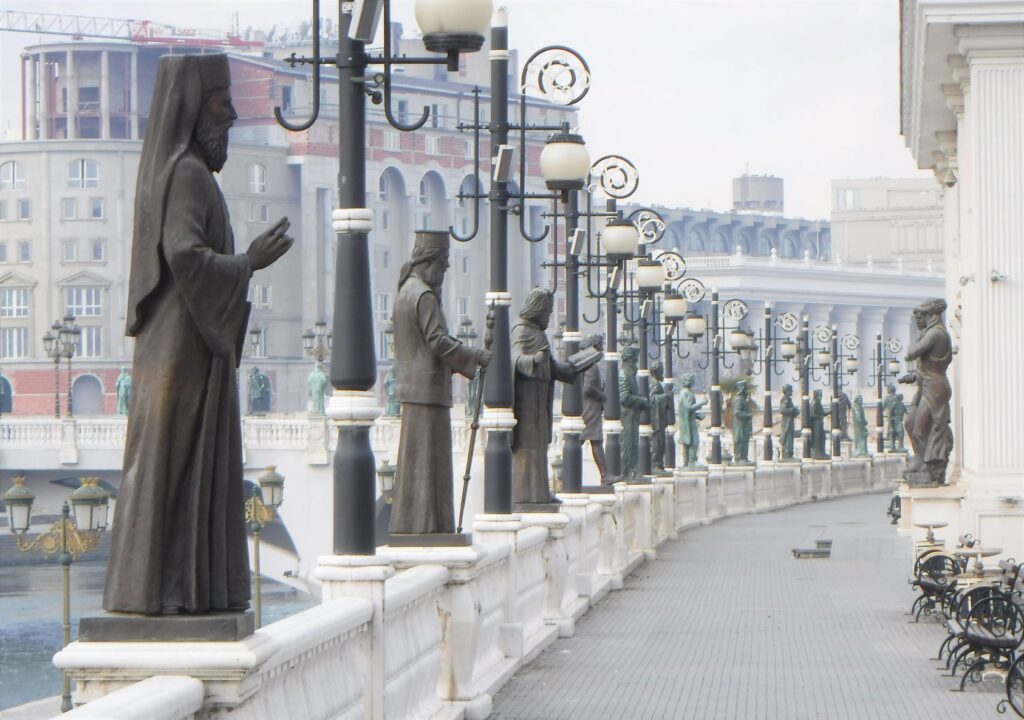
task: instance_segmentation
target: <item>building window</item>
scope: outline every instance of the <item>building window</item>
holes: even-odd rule
[[[381,211],[381,230],[388,230],[390,227],[390,216],[389,211]]]
[[[249,222],[254,223],[265,224],[269,223],[269,205],[265,203],[250,203]]]
[[[253,285],[253,307],[256,309],[271,309],[272,305],[272,286],[268,285]]]
[[[7,242],[0,242],[0,263],[8,263],[7,248]]]
[[[391,317],[391,295],[388,293],[376,293],[374,297],[373,308],[375,320],[379,323],[386,323],[390,321]]]
[[[71,161],[68,165],[68,177],[67,184],[69,188],[97,188],[99,183],[99,170],[97,161],[83,159]]]
[[[29,240],[19,241],[18,248],[18,258],[20,263],[27,263],[31,262],[31,244]]]
[[[842,189],[837,192],[837,203],[838,209],[853,209],[857,207],[857,191],[853,189]]]
[[[30,220],[31,216],[31,202],[27,199],[19,199],[17,202],[18,213],[17,214],[18,220]]]
[[[61,220],[73,220],[77,219],[77,204],[75,198],[63,198],[61,201]]]
[[[427,154],[436,155],[441,154],[441,147],[440,138],[435,136],[427,136],[425,139],[425,149]]]
[[[11,358],[24,358],[28,356],[28,328],[24,327],[5,327],[0,330],[0,356],[6,359]]]
[[[463,274],[468,274],[470,269],[470,260],[468,255],[463,255],[462,260],[462,270]]]
[[[80,357],[94,358],[102,356],[102,326],[82,326],[76,356]]]
[[[268,357],[268,328],[262,328],[257,336],[258,340],[256,344],[252,349],[251,357],[256,358],[264,358]]]
[[[105,239],[93,239],[91,242],[91,248],[90,259],[94,262],[101,262],[105,261]]]
[[[378,188],[378,200],[382,202],[387,202],[389,193],[388,194],[389,186],[386,174],[382,174],[379,179]]]
[[[289,85],[282,86],[282,98],[281,109],[282,113],[287,113],[292,109],[293,103],[293,86]]]
[[[28,288],[2,288],[0,291],[0,317],[7,318],[23,318],[28,316]]]
[[[259,163],[255,163],[249,166],[249,192],[255,194],[267,193],[267,171],[265,166]]]
[[[0,164],[0,191],[7,190],[23,190],[25,187],[25,178],[20,163],[13,161],[9,161],[4,163]]]
[[[70,239],[62,241],[62,261],[67,262],[76,262],[78,258],[77,255],[77,240]]]
[[[378,343],[377,348],[379,355],[379,359],[383,360],[387,360],[391,359],[391,349],[389,345],[389,338],[387,332],[383,330],[378,332]]]
[[[431,122],[431,126],[434,128],[439,128],[443,127],[443,106],[436,104],[432,104],[430,112]]]
[[[398,117],[399,123],[406,123],[408,115],[408,108],[409,104],[407,100],[398,100]]]
[[[102,296],[103,288],[98,286],[66,287],[66,313],[77,318],[84,317],[102,317]]]
[[[104,218],[104,200],[101,198],[91,198],[89,202],[89,218],[95,220],[100,220]]]
[[[8,219],[7,214],[7,206],[6,201],[0,200],[0,221],[4,221]]]
[[[456,315],[460,322],[465,318],[469,317],[469,298],[464,296],[456,297]]]
[[[385,149],[397,151],[401,149],[400,137],[397,132],[389,131],[385,131],[383,138],[383,145]]]
[[[418,201],[419,205],[423,206],[427,205],[428,201],[427,182],[425,178],[420,180],[419,188]]]

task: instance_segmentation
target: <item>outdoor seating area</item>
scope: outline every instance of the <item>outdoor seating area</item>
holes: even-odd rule
[[[916,527],[927,530],[926,540],[916,543],[912,576],[908,581],[917,593],[908,615],[912,616],[911,623],[932,620],[946,631],[934,660],[943,661],[938,670],[955,679],[951,690],[962,692],[972,689],[983,692],[994,690],[993,678],[1001,683],[1001,695],[996,708],[1001,714],[1011,709],[1020,717],[1024,717],[1024,655],[1019,651],[1024,640],[1024,586],[1021,581],[1021,564],[1012,558],[1001,560],[993,567],[986,567],[983,560],[1001,555],[1003,548],[987,547],[969,533],[957,537],[955,550],[947,551],[945,542],[934,535],[947,523],[915,523]]]

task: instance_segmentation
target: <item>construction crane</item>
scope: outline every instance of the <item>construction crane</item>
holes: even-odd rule
[[[26,32],[40,34],[68,35],[75,39],[94,38],[117,39],[139,43],[232,48],[242,50],[254,50],[263,47],[264,41],[244,38],[237,32],[180,27],[143,20],[98,17],[3,10],[0,14],[0,31]]]

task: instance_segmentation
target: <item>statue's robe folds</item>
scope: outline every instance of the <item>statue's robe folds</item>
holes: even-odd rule
[[[792,458],[794,450],[795,429],[794,424],[795,419],[800,413],[800,409],[797,408],[791,397],[783,395],[780,405],[781,423],[780,439],[782,444],[782,457],[787,458]]]
[[[450,533],[455,532],[451,420],[453,371],[471,378],[478,364],[479,351],[467,347],[450,335],[437,294],[418,276],[411,274],[398,291],[394,311],[396,366],[396,395],[401,404],[401,426],[390,528],[391,534]]]
[[[241,428],[236,369],[248,317],[247,287],[251,273],[248,255],[236,254],[226,205],[212,174],[191,150],[179,159],[169,184],[164,225],[159,245],[159,281],[141,304],[141,321],[135,326],[134,377],[121,482],[113,522],[113,537],[103,605],[109,611],[155,614],[168,607],[191,613],[242,608],[250,599],[250,577],[243,497]]]
[[[649,402],[639,391],[639,386],[636,376],[623,372],[619,387],[621,411],[621,420],[623,427],[621,435],[621,459],[624,476],[633,476],[637,474],[639,466],[639,428],[641,411],[649,406]]]
[[[604,443],[603,425],[603,411],[606,400],[606,394],[604,388],[604,381],[599,367],[599,363],[595,363],[585,371],[583,381],[583,405],[582,416],[585,428],[581,436],[581,442]]]
[[[570,365],[560,362],[552,356],[545,332],[534,324],[522,319],[513,329],[511,338],[514,373],[514,412],[517,423],[513,431],[512,446],[512,477],[513,503],[550,503],[552,496],[548,481],[548,468],[547,451],[552,438],[554,389],[554,382],[572,383],[575,376]],[[541,350],[547,351],[547,362],[535,363],[534,356]]]
[[[699,402],[690,388],[684,387],[680,393],[678,408],[678,439],[680,444],[686,448],[687,453],[686,464],[690,464],[691,458],[696,459],[696,450],[699,445]]]

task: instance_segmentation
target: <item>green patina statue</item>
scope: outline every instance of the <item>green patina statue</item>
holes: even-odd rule
[[[639,349],[631,344],[622,351],[622,374],[619,388],[621,412],[621,420],[623,427],[620,441],[622,470],[625,477],[634,477],[638,474],[639,462],[639,419],[641,411],[649,406],[649,400],[639,393],[637,377]]]
[[[752,412],[750,407],[749,384],[746,380],[739,380],[737,384],[737,391],[731,401],[732,409],[733,448],[734,464],[750,464],[749,455],[749,449],[752,433]]]
[[[907,414],[907,409],[904,403],[904,398],[902,393],[896,393],[890,411],[890,420],[888,436],[889,438],[889,452],[906,452],[904,438],[904,420]]]
[[[665,466],[666,436],[666,428],[668,424],[670,405],[672,401],[663,384],[664,376],[662,363],[656,362],[650,367],[650,410],[652,430],[652,469],[656,471],[663,471]]]
[[[695,376],[691,373],[687,373],[682,376],[681,383],[681,389],[678,406],[678,418],[679,440],[684,450],[684,463],[686,467],[693,467],[698,466],[699,434],[699,420],[704,416],[699,410],[707,404],[707,399],[698,400],[692,389],[695,381]]]
[[[307,378],[307,385],[309,397],[309,413],[313,416],[323,416],[325,411],[325,397],[329,390],[329,380],[323,370],[323,366],[321,362],[317,362],[314,369]]]
[[[783,388],[779,411],[782,418],[781,427],[781,458],[785,461],[794,461],[795,418],[800,415],[800,408],[796,406],[792,398],[793,386],[787,383]]]
[[[861,395],[857,395],[853,402],[853,419],[854,431],[853,442],[854,446],[853,457],[870,457],[867,445],[868,425]]]
[[[390,417],[400,417],[401,413],[401,407],[397,398],[396,387],[396,377],[394,364],[393,364],[385,378],[384,387],[386,401],[385,416]]]
[[[814,390],[810,408],[812,457],[815,459],[830,459],[826,451],[826,433],[824,425],[824,420],[827,414],[822,402],[822,390]]]
[[[128,416],[132,390],[132,379],[126,367],[121,367],[119,375],[116,382],[117,404],[117,415]]]
[[[249,414],[263,414],[270,411],[271,405],[271,397],[272,391],[269,377],[257,367],[253,367],[250,373],[248,389],[249,405]]]

